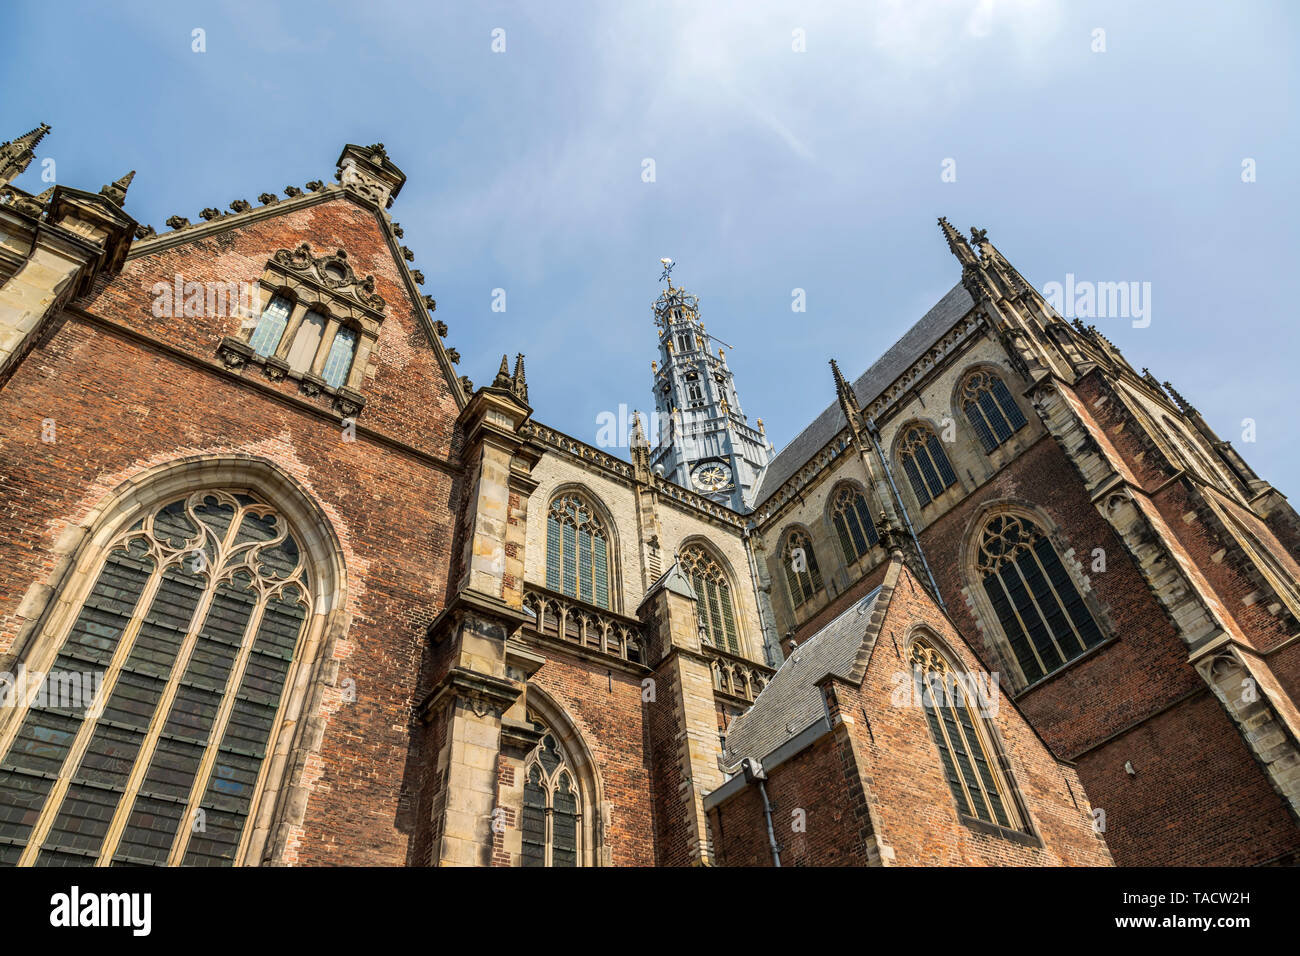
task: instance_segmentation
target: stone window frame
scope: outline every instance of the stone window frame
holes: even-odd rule
[[[612,848],[608,840],[611,810],[606,801],[602,777],[593,753],[571,717],[552,696],[531,680],[526,687],[526,713],[529,719],[540,723],[554,736],[574,775],[579,797],[578,864],[581,868],[612,865]],[[525,778],[521,766],[519,804],[515,814],[522,828],[522,782]]]
[[[234,866],[282,864],[305,818],[306,796],[302,783],[310,758],[319,751],[323,719],[325,684],[334,684],[333,648],[348,628],[348,576],[339,539],[318,504],[279,466],[255,455],[198,455],[159,464],[125,481],[91,508],[85,518],[55,543],[56,564],[43,586],[29,591],[41,597],[21,627],[11,653],[16,665],[29,673],[48,674],[97,579],[113,542],[143,516],[180,497],[208,490],[243,491],[272,506],[293,530],[310,576],[310,613],[286,678],[280,706],[249,808]],[[6,753],[28,710],[24,708],[0,708],[0,746]]]
[[[879,543],[879,533],[871,512],[872,497],[861,483],[847,478],[841,478],[832,487],[825,500],[824,519],[832,540],[836,543],[840,558],[847,570],[870,556]],[[839,499],[849,490],[865,502],[867,517],[863,530],[867,545],[866,549],[858,554],[855,543],[852,539],[851,529],[846,520],[845,529],[854,550],[853,554],[846,552],[844,539],[836,525],[836,517],[839,512]],[[860,515],[853,515],[858,518],[859,523],[863,523]],[[854,507],[854,503],[850,500],[848,507]]]
[[[1091,583],[1059,526],[1043,509],[1029,502],[1012,499],[1000,499],[982,503],[970,516],[963,537],[962,565],[963,593],[986,646],[1007,678],[1008,689],[1019,695],[1054,678],[1115,640],[1116,630],[1110,617],[1092,590]],[[1010,515],[1035,523],[1051,545],[1101,634],[1101,640],[1031,681],[1026,676],[995,609],[985,590],[979,566],[980,541],[984,529],[991,520],[1001,515]]]
[[[907,479],[907,485],[919,509],[925,509],[944,499],[955,488],[964,494],[964,486],[953,459],[932,422],[919,418],[913,418],[896,429],[893,444],[894,448],[893,455],[899,470]],[[932,492],[923,471],[918,469],[915,479],[908,467],[908,460],[915,461],[916,452],[921,450],[925,452],[939,481],[943,482],[944,476],[928,444],[930,438],[934,439],[953,479],[936,492]],[[917,486],[918,478],[927,496],[923,500]]]
[[[620,569],[620,547],[616,524],[611,513],[602,500],[585,485],[579,482],[564,482],[553,488],[545,498],[545,507],[541,509],[544,552],[543,573],[543,586],[580,604],[587,604],[591,607],[622,614],[624,600]],[[596,604],[593,584],[593,601],[587,602],[581,596],[580,586],[577,594],[570,595],[564,590],[562,574],[559,582],[561,586],[557,588],[550,588],[550,512],[556,501],[567,496],[576,496],[586,507],[592,520],[601,528],[606,545],[606,560],[607,564],[606,581],[609,603],[605,605]]]
[[[708,539],[698,535],[691,535],[683,540],[677,550],[678,562],[688,551],[699,550],[715,564],[728,590],[727,597],[731,605],[736,645],[734,650],[716,643],[709,645],[720,650],[749,658],[748,636],[743,625],[743,618],[737,598],[739,593],[733,568],[730,563]],[[682,569],[695,589],[695,580],[691,573],[683,562]],[[707,626],[707,631],[711,639],[715,638],[712,626]],[[701,620],[708,623],[711,618],[707,615],[701,615]],[[705,596],[697,593],[697,598],[703,602]]]
[[[1022,445],[1017,441],[1033,423],[1034,417],[1028,414],[1008,382],[1009,371],[989,362],[979,362],[963,370],[956,380],[952,391],[951,404],[955,419],[959,411],[962,425],[974,447],[995,469],[1005,463]],[[987,449],[966,409],[963,395],[974,378],[981,375],[989,377],[1001,383],[1009,395],[1013,406],[1022,420],[1021,424],[1013,427],[1009,435],[1004,439],[998,440],[995,432],[989,431],[995,442],[992,448]],[[1014,424],[999,404],[999,409],[1006,418],[1008,428]],[[950,465],[953,459],[949,456]]]
[[[802,524],[795,524],[783,531],[781,537],[782,543],[777,553],[791,609],[796,612],[813,601],[825,588],[825,581],[816,558],[814,540],[811,530]],[[806,552],[807,565],[804,571],[794,571],[790,553],[796,537],[801,539]],[[805,574],[808,579],[808,592],[805,596],[802,578]],[[799,588],[796,594],[795,581],[799,581]]]
[[[363,381],[385,317],[386,303],[375,291],[374,275],[358,277],[342,247],[327,255],[315,255],[309,243],[303,242],[293,250],[279,249],[267,263],[257,285],[257,313],[237,337],[225,336],[218,345],[218,355],[226,366],[233,369],[246,365],[259,365],[271,381],[296,380],[302,393],[310,397],[329,395],[336,410],[345,417],[357,416],[364,407]],[[264,310],[276,295],[289,301],[290,312],[273,354],[263,358],[249,344]],[[305,317],[313,311],[325,319],[325,327],[308,372],[293,370],[286,359]],[[346,327],[358,335],[350,367],[343,385],[330,387],[321,375],[337,333]]]
[[[971,723],[993,777],[1004,806],[1013,825],[1008,827],[982,820],[963,811],[955,793],[952,794],[953,806],[960,823],[971,829],[996,835],[1025,845],[1042,846],[1042,841],[1021,789],[1002,732],[991,715],[981,713]],[[926,624],[915,624],[903,638],[903,657],[911,673],[915,674],[917,647],[924,645],[951,670],[970,670],[961,666],[962,658],[949,643]],[[927,734],[938,753],[940,745],[926,716]],[[951,784],[944,774],[944,781],[951,793]],[[943,768],[940,762],[937,767],[943,776]],[[963,699],[967,695],[963,687]]]

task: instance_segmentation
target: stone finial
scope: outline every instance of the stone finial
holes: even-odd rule
[[[421,270],[416,269],[411,271],[412,276],[418,285],[423,285],[425,281],[425,276]]]
[[[324,185],[323,181],[318,180],[314,180],[306,183],[305,185],[308,191],[313,192],[317,192],[323,189]]]
[[[450,361],[454,364],[458,364],[460,360],[460,354],[456,348],[447,348],[446,351]]]
[[[448,333],[448,327],[446,323],[440,320],[436,320],[434,323],[434,328],[437,335],[441,338],[445,338]]]
[[[460,376],[459,381],[463,391],[466,396],[472,395],[474,391],[473,381],[467,376]]]
[[[136,173],[132,170],[111,184],[101,187],[100,194],[119,207],[124,206],[127,191]]]
[[[265,205],[270,205],[278,203],[279,199],[276,195],[268,192],[264,192],[257,197],[259,202]]]
[[[252,207],[248,201],[243,199],[238,199],[230,203],[229,208],[236,213],[241,213],[249,211]]]
[[[24,172],[34,157],[34,149],[52,128],[47,124],[43,123],[36,128],[25,133],[13,140],[0,144],[0,184],[8,184]]]
[[[404,238],[404,229],[400,225],[400,223],[394,222],[392,224],[392,230],[398,239]]]
[[[135,238],[139,240],[150,238],[156,235],[156,230],[150,225],[140,225],[135,231]]]
[[[217,209],[212,207],[208,207],[200,211],[200,217],[207,221],[211,221],[222,216],[221,212]]]
[[[181,229],[191,224],[188,218],[177,215],[174,215],[165,220],[165,225],[174,230]]]
[[[431,296],[425,294],[422,298],[423,304],[426,309],[431,312],[436,311],[436,300]]]
[[[414,261],[414,252],[404,245],[400,247],[401,254],[406,261]]]
[[[859,404],[852,388],[842,374],[836,361],[833,357],[830,361],[838,399],[842,410],[849,425],[856,433],[861,427]]]
[[[952,253],[964,266],[977,263],[977,259],[966,240],[948,221],[945,217],[939,217],[938,223]]]
[[[500,388],[509,389],[512,384],[511,378],[509,372],[507,355],[503,354],[499,370],[493,382],[493,388]]]
[[[290,185],[285,187],[284,191],[286,196],[289,198],[295,198],[302,195],[303,191],[298,187]]]
[[[522,353],[517,353],[512,380],[512,391],[520,400],[526,403],[528,402],[528,392],[525,375],[524,356]]]

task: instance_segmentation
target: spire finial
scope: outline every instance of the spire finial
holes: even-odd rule
[[[100,193],[116,205],[123,207],[127,191],[136,173],[132,170],[111,184],[101,188]]]
[[[975,256],[965,238],[948,221],[945,217],[939,217],[938,222],[952,254],[964,265],[972,264],[977,261]]]
[[[21,135],[12,141],[0,143],[0,184],[7,184],[24,172],[34,157],[34,148],[52,128],[43,122],[40,126]]]
[[[1163,383],[1165,389],[1178,407],[1185,414],[1195,414],[1196,410],[1172,385],[1169,381]]]
[[[528,399],[528,392],[525,374],[524,357],[523,353],[517,353],[512,382],[512,392],[522,401],[527,403]]]
[[[670,290],[673,288],[671,280],[671,271],[676,264],[675,261],[668,257],[664,257],[660,259],[663,270],[659,279],[660,282],[666,281]]]
[[[859,426],[859,409],[857,399],[851,387],[843,375],[836,361],[833,357],[830,361],[835,383],[837,396],[846,419],[851,427],[857,432]]]
[[[499,370],[493,382],[493,388],[499,388],[510,389],[512,385],[511,378],[509,372],[508,359],[507,355],[503,353]]]

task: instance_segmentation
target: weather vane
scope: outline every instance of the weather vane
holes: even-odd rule
[[[671,289],[671,271],[676,264],[671,258],[666,257],[659,259],[664,269],[658,281],[667,281]]]

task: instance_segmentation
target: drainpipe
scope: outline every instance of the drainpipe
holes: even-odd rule
[[[766,775],[757,761],[747,758],[741,763],[747,784],[757,782],[763,802],[766,826],[774,868],[780,868],[781,864],[779,848],[775,836],[772,818],[772,810],[765,786]]]
[[[942,608],[946,613],[946,606],[907,510],[904,502],[898,491],[888,460],[884,455],[878,440],[878,431],[872,418],[866,418],[867,431],[878,457],[882,464],[895,500],[898,505],[904,521],[930,583],[932,590]]]

